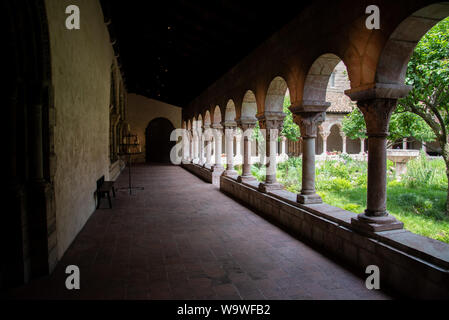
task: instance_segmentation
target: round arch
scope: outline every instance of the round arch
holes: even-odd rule
[[[306,77],[304,84],[303,96],[303,100],[308,102],[312,101],[325,102],[326,98],[329,81],[337,65],[343,60],[336,55],[331,53],[326,53],[317,58],[313,63],[310,68]]]
[[[225,111],[225,121],[231,121],[231,122],[236,120],[236,112],[234,100],[230,99],[227,104]]]
[[[380,56],[376,72],[376,82],[392,84],[404,84],[408,65],[410,59],[416,46],[421,39],[432,27],[445,18],[449,16],[449,2],[439,2],[425,7],[415,12],[400,23],[390,36],[384,47]]]
[[[222,115],[220,107],[217,105],[214,110],[213,115],[213,125],[220,125],[222,121]]]
[[[156,118],[149,122],[145,132],[146,141],[145,145],[146,159],[147,162],[162,163],[170,163],[170,152],[177,142],[173,141],[170,141],[170,136],[172,132],[175,128],[171,121],[165,118]]]
[[[264,112],[283,112],[283,106],[288,87],[287,83],[282,77],[278,76],[271,81],[266,94]]]
[[[243,98],[241,114],[241,119],[256,119],[257,111],[257,106],[256,97],[254,93],[250,90],[248,90],[245,94]]]

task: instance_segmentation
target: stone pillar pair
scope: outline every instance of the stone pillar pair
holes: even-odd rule
[[[213,133],[211,128],[208,124],[204,125],[204,132],[203,137],[205,145],[206,157],[205,161],[202,162],[204,163],[199,163],[204,166],[203,167],[207,168],[211,168],[211,163],[212,143],[212,137]]]
[[[259,191],[267,193],[268,192],[282,189],[282,185],[278,184],[276,177],[277,153],[277,149],[279,133],[283,127],[283,121],[286,115],[282,112],[274,112],[266,111],[263,115],[258,117],[261,130],[265,130],[266,155],[267,159],[266,168],[266,177],[265,182],[259,184]]]
[[[252,162],[251,161],[252,154],[251,149],[252,136],[254,131],[253,130],[257,122],[257,118],[241,118],[238,122],[239,126],[243,132],[244,145],[244,149],[242,171],[242,175],[238,177],[237,181],[241,183],[246,182],[256,181],[256,179],[252,176],[251,169]]]
[[[214,153],[215,157],[215,163],[213,167],[212,166],[212,171],[217,172],[221,172],[223,171],[222,158],[221,160],[222,150],[222,145],[223,127],[219,124],[215,124],[212,126],[214,131],[213,130],[214,135],[215,147]]]
[[[226,121],[222,124],[225,129],[225,133],[226,161],[226,169],[223,174],[226,176],[231,177],[237,177],[238,174],[236,170],[235,172],[234,165],[234,142],[235,130],[238,124],[234,121]]]

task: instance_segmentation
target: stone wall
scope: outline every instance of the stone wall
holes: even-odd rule
[[[134,159],[135,162],[145,162],[145,132],[147,127],[152,120],[160,117],[168,119],[172,123],[175,128],[181,128],[182,110],[181,108],[139,95],[133,94],[128,94],[128,102],[127,113],[128,121],[131,127],[131,131],[133,134],[137,134],[142,147],[143,154]]]
[[[356,268],[361,275],[365,275],[366,266],[375,265],[380,268],[380,282],[381,288],[388,288],[411,298],[438,299],[449,299],[449,245],[438,241],[417,235],[405,230],[385,231],[369,235],[364,235],[351,230],[351,218],[357,217],[355,213],[350,212],[324,204],[314,205],[301,205],[296,202],[296,194],[283,190],[276,191],[268,194],[262,193],[257,190],[258,183],[248,184],[242,184],[231,178],[221,176],[220,189],[225,193],[237,199],[255,210],[266,218],[280,225],[338,259],[342,260]]]
[[[95,199],[96,181],[104,174],[109,179],[109,118],[111,65],[114,58],[113,51],[99,2],[90,0],[77,0],[81,15],[81,30],[69,30],[65,29],[65,8],[75,2],[67,0],[45,0],[49,24],[53,83],[54,87],[54,102],[56,113],[55,138],[56,168],[55,181],[56,215],[59,259],[62,256],[95,209]]]

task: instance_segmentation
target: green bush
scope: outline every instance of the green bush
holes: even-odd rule
[[[431,160],[427,159],[426,154],[422,152],[419,158],[410,160],[407,164],[407,171],[402,178],[406,186],[410,188],[423,187],[428,187],[437,188],[444,191],[447,187],[447,182],[446,167],[444,161],[441,159],[435,160]]]

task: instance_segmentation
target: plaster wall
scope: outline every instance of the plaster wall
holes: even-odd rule
[[[128,94],[127,118],[131,127],[131,131],[133,134],[137,134],[142,147],[143,154],[138,156],[133,160],[136,162],[145,162],[145,132],[148,125],[154,119],[162,117],[168,119],[172,123],[175,128],[181,128],[182,126],[181,122],[182,118],[182,108],[168,104],[136,94]]]
[[[58,242],[58,254],[60,259],[95,209],[95,199],[96,181],[103,175],[109,180],[109,160],[108,156],[109,138],[110,72],[113,59],[113,51],[99,2],[90,0],[45,0],[49,24],[52,68],[52,76],[54,87],[55,121],[55,145],[56,163],[55,186],[57,232]],[[81,30],[67,30],[64,22],[68,16],[65,12],[67,5],[75,4],[80,8],[81,18]]]

